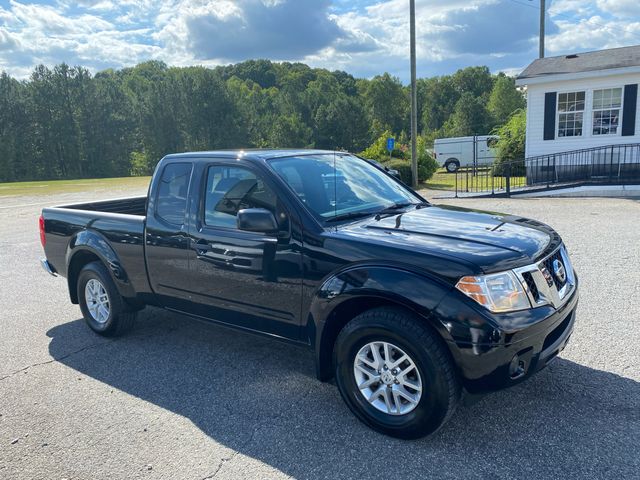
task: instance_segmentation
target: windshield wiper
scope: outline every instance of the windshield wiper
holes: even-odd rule
[[[381,216],[387,214],[391,214],[396,213],[397,210],[411,206],[416,204],[410,202],[406,202],[404,203],[395,203],[377,212],[375,219],[380,221]]]
[[[350,212],[342,214],[336,215],[325,220],[325,222],[334,222],[344,220],[359,218],[366,216],[372,215],[377,212],[367,211],[360,211],[358,212]]]
[[[380,221],[382,215],[390,214],[394,214],[397,210],[411,206],[415,206],[417,210],[430,205],[426,202],[420,202],[416,203],[412,202],[406,202],[404,203],[395,203],[377,212],[375,219]]]
[[[415,206],[417,209],[430,205],[426,202],[420,202],[416,203],[412,202],[405,202],[401,203],[395,203],[380,210],[376,211],[363,211],[349,212],[331,217],[325,220],[325,222],[334,222],[344,220],[353,219],[375,214],[375,219],[380,221],[381,215],[397,213],[396,211],[406,207]]]

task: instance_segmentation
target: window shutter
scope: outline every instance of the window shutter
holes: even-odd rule
[[[629,84],[624,86],[624,95],[622,119],[622,136],[631,136],[635,135],[635,126],[636,114],[637,98],[638,84]]]
[[[556,109],[556,100],[557,92],[545,92],[544,119],[543,140],[555,140],[555,131]]]

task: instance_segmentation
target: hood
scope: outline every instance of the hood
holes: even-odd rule
[[[395,248],[410,249],[416,263],[420,263],[419,253],[448,256],[475,265],[485,272],[499,271],[522,266],[532,263],[551,252],[560,245],[561,239],[555,231],[543,223],[521,217],[445,206],[431,206],[418,209],[412,209],[400,214],[387,216],[378,220],[371,218],[341,227],[337,234],[349,236],[356,235],[377,243],[393,244]]]

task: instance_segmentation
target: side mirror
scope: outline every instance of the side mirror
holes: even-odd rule
[[[278,231],[278,226],[273,213],[266,209],[262,208],[248,208],[239,210],[237,214],[237,228],[240,230],[267,233],[273,233]]]

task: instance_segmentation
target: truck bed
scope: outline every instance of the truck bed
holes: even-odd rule
[[[54,272],[66,277],[78,272],[66,271],[74,266],[68,265],[75,249],[80,245],[99,256],[105,264],[113,268],[116,261],[121,263],[122,270],[128,272],[128,278],[118,279],[118,285],[124,296],[132,296],[149,291],[144,258],[144,237],[146,218],[146,196],[63,205],[43,209],[42,214],[45,224],[46,243],[44,250],[49,263]]]
[[[57,208],[110,213],[115,213],[131,215],[144,216],[146,215],[146,206],[147,196],[141,196],[139,197],[133,197],[92,202],[72,204],[63,206],[58,206]]]

